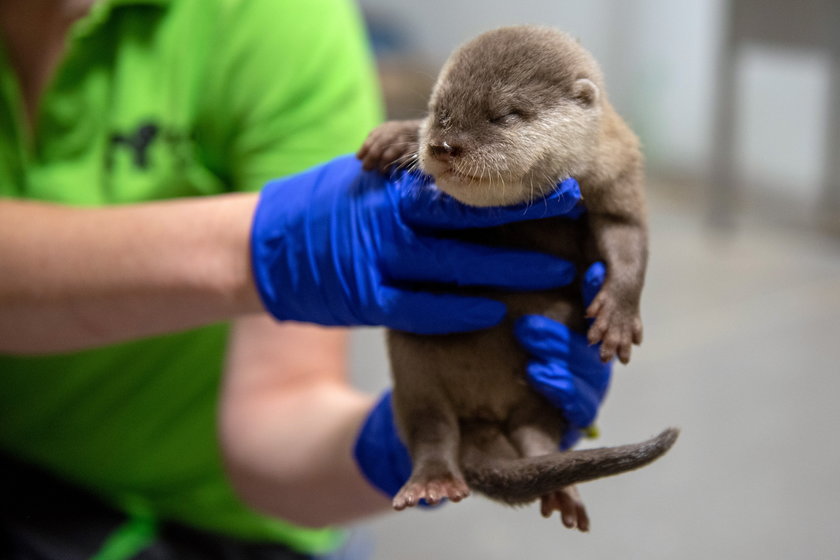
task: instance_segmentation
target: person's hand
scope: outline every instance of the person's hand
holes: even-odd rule
[[[568,449],[578,441],[585,430],[592,427],[599,408],[606,394],[611,377],[612,363],[601,363],[599,345],[590,346],[585,335],[573,331],[563,324],[543,316],[529,315],[519,319],[515,325],[514,332],[520,343],[531,356],[527,369],[527,377],[532,386],[563,412],[568,425],[561,442],[561,449]],[[582,284],[585,305],[589,304],[604,282],[606,271],[603,263],[595,263],[585,273]]]
[[[398,434],[394,420],[391,391],[387,390],[382,396],[369,414],[356,440],[353,451],[354,458],[362,473],[370,484],[382,491],[390,498],[394,497],[409,478],[412,471],[412,462],[408,451]]]
[[[548,289],[570,283],[575,273],[571,263],[542,253],[488,247],[440,237],[447,230],[496,226],[516,221],[577,214],[580,191],[574,178],[561,182],[556,191],[538,203],[499,208],[470,208],[443,194],[418,175],[406,173],[389,179],[375,171],[363,172],[357,158],[346,156],[292,177],[273,181],[265,186],[256,209],[251,236],[252,272],[264,306],[275,318],[329,325],[380,325],[421,334],[448,333],[486,328],[499,322],[507,311],[503,303],[491,299],[442,293],[441,286],[487,286],[518,291]],[[429,284],[438,284],[434,292],[422,289]]]

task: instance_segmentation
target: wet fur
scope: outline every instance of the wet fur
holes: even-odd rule
[[[647,257],[647,237],[641,153],[635,136],[608,103],[597,63],[575,40],[552,29],[522,26],[489,31],[458,49],[445,64],[432,94],[427,119],[386,123],[372,133],[358,154],[367,168],[416,167],[435,177],[438,188],[469,205],[488,206],[538,200],[569,175],[578,179],[588,213],[581,220],[549,219],[463,233],[464,240],[545,251],[575,262],[581,272],[596,259],[607,261],[608,280],[588,312],[595,317],[589,339],[602,341],[602,357],[609,360],[616,351],[623,362],[629,359],[629,343],[642,341],[638,308]],[[394,378],[394,409],[398,427],[410,450],[414,466],[412,477],[395,499],[396,509],[415,505],[421,498],[434,503],[445,496],[456,502],[467,495],[470,488],[505,503],[520,504],[543,498],[543,514],[560,509],[565,525],[588,529],[588,518],[572,484],[637,468],[657,458],[673,444],[677,432],[669,429],[647,443],[595,451],[557,452],[565,423],[560,412],[529,387],[525,379],[526,356],[513,339],[512,323],[524,314],[543,314],[582,332],[587,329],[578,285],[540,293],[500,293],[471,289],[464,293],[489,295],[505,302],[510,312],[502,324],[480,332],[441,336],[421,336],[390,330],[388,343]]]

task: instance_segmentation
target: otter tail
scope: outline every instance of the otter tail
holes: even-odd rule
[[[475,448],[462,457],[462,467],[468,486],[492,499],[513,505],[529,503],[544,495],[569,485],[618,474],[639,468],[652,462],[668,451],[677,439],[680,430],[670,427],[650,440],[640,443],[613,447],[553,453],[531,458],[505,459],[490,459]]]

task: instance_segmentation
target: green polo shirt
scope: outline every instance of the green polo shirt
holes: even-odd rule
[[[71,29],[66,53],[41,102],[36,133],[27,133],[18,85],[5,53],[0,50],[0,195],[92,206],[257,189],[268,179],[297,172],[341,153],[355,150],[381,115],[375,80],[358,13],[349,0],[116,0],[99,3]],[[0,357],[0,447],[89,489],[136,516],[171,519],[245,539],[280,541],[306,553],[327,550],[335,543],[335,532],[305,530],[253,513],[236,498],[223,473],[216,433],[216,411],[227,326],[216,326],[94,350],[49,357]]]

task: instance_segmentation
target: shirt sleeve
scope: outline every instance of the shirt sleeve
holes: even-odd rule
[[[268,180],[298,172],[341,154],[356,151],[368,133],[381,119],[381,103],[373,64],[360,15],[350,0],[243,0],[232,3],[220,27],[219,40],[209,66],[208,85],[199,132],[211,140],[210,164],[231,190],[257,190]]]

